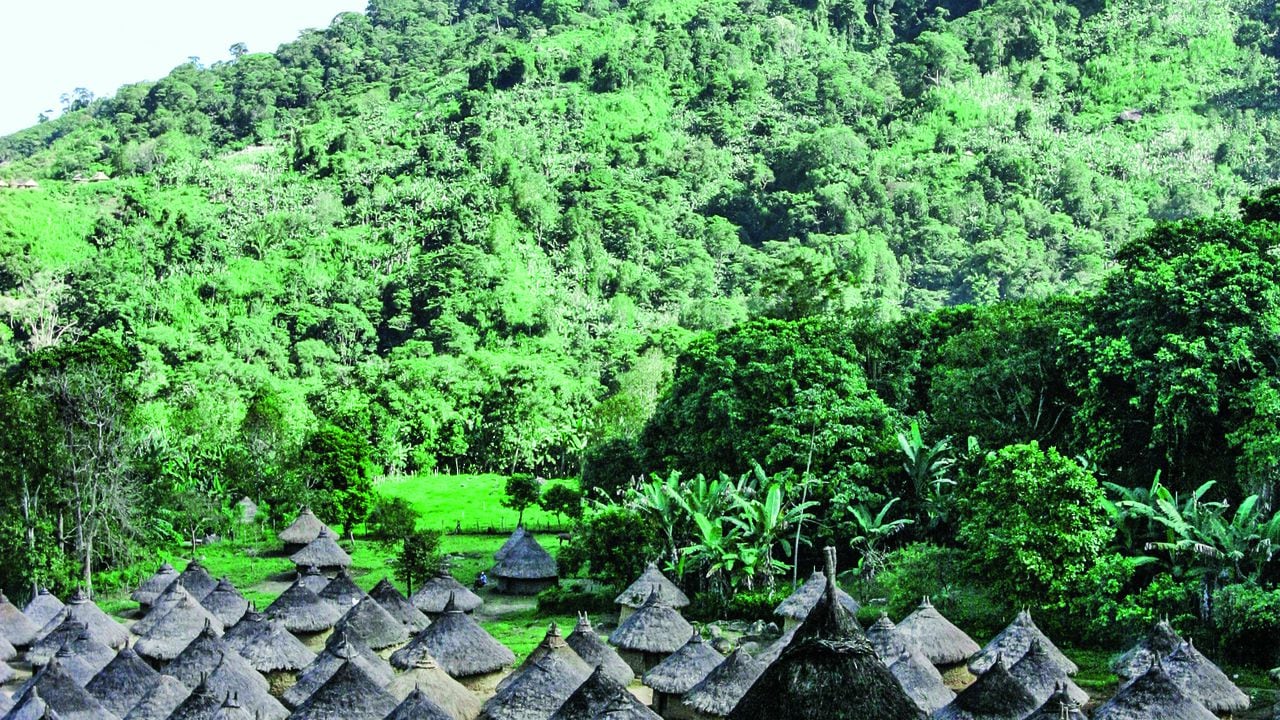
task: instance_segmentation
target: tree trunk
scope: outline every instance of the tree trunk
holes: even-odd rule
[[[92,564],[93,542],[91,537],[86,540],[84,560],[84,584],[88,598],[93,599],[92,568]]]

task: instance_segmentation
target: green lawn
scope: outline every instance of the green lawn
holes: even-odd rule
[[[452,532],[460,523],[465,533],[511,532],[517,523],[518,513],[501,505],[504,494],[505,476],[488,474],[484,475],[431,475],[384,479],[375,486],[380,495],[404,498],[422,514],[424,527]],[[535,506],[524,510],[525,525],[535,530],[563,529],[565,522]],[[556,483],[573,483],[573,480],[557,480]]]

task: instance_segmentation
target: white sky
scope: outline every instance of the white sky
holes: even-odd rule
[[[206,64],[229,59],[229,46],[243,41],[251,52],[273,51],[306,28],[324,28],[341,11],[364,11],[366,0],[219,0],[215,2],[187,0],[0,0],[0,134],[4,135],[34,124],[42,110],[60,111],[60,95],[84,86],[100,97],[112,95],[119,86],[145,80],[157,80],[194,55]]]

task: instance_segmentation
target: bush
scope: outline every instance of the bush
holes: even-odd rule
[[[606,506],[587,517],[578,525],[572,537],[562,549],[558,559],[564,572],[582,574],[602,584],[625,587],[643,572],[648,562],[659,556],[660,552],[656,536],[648,522],[637,511],[621,506]]]
[[[595,585],[580,581],[571,580],[543,591],[538,595],[537,606],[539,615],[567,615],[581,612],[616,617],[617,609],[614,600],[620,591],[618,587],[610,585]]]
[[[1280,665],[1280,590],[1267,590],[1251,585],[1237,585],[1225,586],[1215,593],[1213,616],[1217,629],[1216,633],[1220,651],[1225,659],[1269,668]]]
[[[962,550],[923,543],[916,543],[893,551],[886,557],[886,567],[876,577],[879,592],[871,591],[867,594],[885,596],[885,611],[897,622],[915,609],[926,595],[943,615],[970,634],[975,636],[992,635],[1007,624],[1012,607],[989,591],[984,584],[970,582],[965,554]]]
[[[691,604],[683,612],[686,618],[706,622],[713,622],[719,620],[736,620],[751,621],[760,620],[777,622],[779,620],[774,614],[774,610],[790,593],[790,587],[781,587],[770,590],[744,592],[728,595],[722,595],[715,593],[702,593],[691,598]]]
[[[384,497],[377,501],[367,521],[367,528],[371,537],[385,543],[399,542],[414,532],[421,517],[420,513],[405,499],[398,497]]]
[[[640,449],[635,441],[625,438],[615,438],[589,448],[585,454],[581,490],[584,497],[599,500],[602,495],[609,500],[619,500],[631,485],[633,478],[644,477],[643,465],[640,459]]]

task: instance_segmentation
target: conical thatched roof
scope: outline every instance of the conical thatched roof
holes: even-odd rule
[[[15,659],[18,657],[18,653],[15,647],[11,644],[2,636],[0,636],[0,662],[7,662]]]
[[[329,578],[321,572],[318,567],[312,565],[299,572],[299,578],[303,585],[317,595],[329,584]]]
[[[456,720],[456,718],[438,705],[425,693],[419,689],[414,689],[385,720]]]
[[[175,677],[190,688],[195,688],[205,678],[217,672],[222,672],[223,686],[218,689],[232,692],[239,692],[247,697],[252,688],[266,693],[270,689],[269,683],[240,656],[226,644],[211,626],[207,626],[191,643],[165,667],[165,674]]]
[[[95,639],[113,649],[119,649],[127,644],[129,637],[128,631],[104,612],[82,591],[78,591],[68,601],[62,611],[69,617],[85,624]],[[51,631],[56,625],[51,624],[58,621],[56,616],[37,635],[37,640],[47,631]]]
[[[683,697],[684,704],[704,714],[721,717],[725,716],[736,707],[748,690],[767,667],[753,659],[744,650],[740,649],[730,655],[687,693]]]
[[[191,694],[191,690],[178,680],[167,675],[161,675],[152,690],[130,710],[124,720],[166,720],[175,709]]]
[[[214,589],[200,601],[201,605],[222,623],[225,628],[231,627],[239,621],[248,609],[248,602],[235,586],[226,578],[221,578]]]
[[[823,596],[796,631],[792,639],[775,662],[768,666],[729,715],[730,720],[775,720],[782,717],[791,720],[921,720],[924,716],[879,659],[852,615],[839,601],[834,580],[829,579]],[[826,548],[826,577],[835,578],[836,560],[834,548]]]
[[[621,649],[653,653],[671,653],[683,646],[693,631],[692,627],[678,612],[663,601],[657,589],[652,589],[646,602],[626,619],[609,637],[610,643]]]
[[[116,655],[86,686],[86,690],[106,708],[117,715],[123,718],[157,686],[161,676],[154,670],[129,647],[120,650]]]
[[[602,668],[597,667],[589,677],[560,707],[548,720],[661,720],[659,716],[643,704],[620,684],[613,681]]]
[[[289,545],[307,545],[316,539],[322,531],[328,529],[314,514],[309,507],[304,507],[294,521],[285,529],[278,534],[278,539],[282,542]]]
[[[798,620],[803,620],[823,595],[826,582],[825,575],[821,572],[815,571],[803,585],[797,589],[774,610],[775,614],[787,618]],[[837,596],[840,602],[851,614],[856,615],[860,608],[859,604],[850,596],[842,590],[837,588]]]
[[[767,665],[773,664],[780,656],[793,639],[800,625],[793,625],[790,629],[786,630],[779,638],[768,645],[757,656],[757,660]]]
[[[256,670],[261,673],[284,671],[300,671],[315,661],[316,655],[286,629],[282,621],[257,613],[248,613],[241,621],[225,633],[223,639],[228,646],[242,657]]]
[[[12,604],[4,594],[0,591],[0,636],[16,647],[27,646],[33,642],[39,629],[21,610]]]
[[[368,595],[355,584],[353,578],[344,567],[326,586],[318,595],[320,599],[331,604],[343,615]]]
[[[724,661],[724,657],[708,644],[704,642],[700,632],[695,629],[690,638],[682,647],[644,674],[641,682],[656,691],[673,695],[683,695],[703,680],[707,675]]]
[[[131,594],[131,599],[143,606],[148,606],[154,603],[159,596],[169,587],[178,576],[176,569],[170,564],[165,561],[151,577],[141,583],[137,589]]]
[[[688,606],[690,602],[689,598],[673,583],[662,574],[655,563],[649,562],[642,574],[629,586],[615,598],[615,604],[622,605],[633,608],[640,608],[651,593],[656,587],[662,600],[671,607],[679,609]]]
[[[518,526],[500,548],[499,550],[494,553],[493,557],[495,561],[501,561],[510,550],[513,547],[523,539],[527,533],[523,525]]]
[[[1064,688],[1072,700],[1081,706],[1088,702],[1090,696],[1071,680],[1049,654],[1042,641],[1034,640],[1022,658],[1009,668],[1010,675],[1032,695],[1038,705],[1047,701],[1056,691]]]
[[[1040,704],[1021,684],[1010,675],[1002,656],[997,655],[992,664],[974,683],[958,694],[954,701],[933,715],[933,720],[1020,720],[1038,708]]]
[[[220,660],[201,682],[218,697],[224,698],[230,695],[237,697],[244,708],[257,716],[261,720],[283,720],[290,714],[263,686],[267,682],[241,658],[229,651]]]
[[[1157,661],[1143,674],[1124,686],[1110,699],[1093,712],[1093,720],[1212,720],[1216,717],[1205,707],[1185,693],[1172,679],[1161,662]]]
[[[348,662],[355,664],[380,687],[388,686],[393,681],[393,672],[390,666],[357,638],[338,630],[329,639],[323,652],[319,654],[316,660],[303,671],[294,685],[284,692],[282,699],[292,707],[299,707],[317,690],[327,682],[340,667]]]
[[[210,683],[202,682],[174,709],[168,720],[212,720],[213,715],[219,710],[226,695],[215,690]]]
[[[242,706],[237,697],[233,696],[228,696],[224,701],[221,707],[211,716],[211,720],[256,720],[255,716]]]
[[[890,672],[899,682],[905,692],[922,711],[930,715],[955,700],[955,693],[945,685],[942,675],[918,649],[911,649],[903,651],[889,667]]]
[[[96,666],[88,660],[77,655],[64,645],[55,656],[55,660],[77,685],[84,687],[101,670],[101,666]]]
[[[1250,707],[1250,700],[1216,665],[1197,650],[1190,641],[1181,645],[1164,660],[1164,666],[1175,683],[1191,697],[1215,714],[1229,714],[1242,712]]]
[[[323,686],[319,688],[300,706],[290,716],[290,720],[382,720],[397,709],[396,700],[366,674],[358,665],[352,662],[346,662],[341,665]]]
[[[552,622],[542,642],[518,668],[498,685],[494,696],[485,703],[480,717],[484,720],[542,720],[556,711],[591,674],[591,669],[565,642],[557,626]]]
[[[452,596],[456,608],[463,612],[472,612],[483,604],[483,599],[459,582],[445,570],[423,583],[422,587],[412,595],[410,602],[419,610],[430,615],[441,614]]]
[[[587,615],[582,613],[574,629],[566,638],[566,642],[589,667],[601,666],[610,679],[624,686],[634,680],[634,673],[628,664],[595,632]]]
[[[1042,642],[1046,651],[1056,664],[1068,675],[1074,675],[1078,670],[1077,665],[1068,658],[1037,628],[1028,610],[1022,610],[1007,627],[998,634],[969,661],[968,667],[975,674],[982,674],[993,664],[997,656],[1004,656],[1006,663],[1016,663],[1026,652],[1035,640]]]
[[[445,612],[435,618],[431,626],[419,633],[410,644],[391,655],[391,662],[395,667],[405,669],[412,667],[425,655],[431,655],[448,674],[456,678],[485,674],[499,670],[513,663],[515,658],[512,652],[496,640],[476,622],[451,603],[446,604]]]
[[[409,640],[409,634],[404,626],[371,597],[365,596],[342,617],[335,627],[357,636],[375,651],[405,643]]]
[[[3,661],[0,661],[0,685],[7,683],[13,679],[16,674],[12,667]]]
[[[332,567],[346,568],[352,564],[351,558],[339,545],[335,535],[326,528],[312,541],[302,549],[292,555],[290,559],[296,566],[305,567],[314,565],[321,568]]]
[[[77,639],[88,630],[87,625],[74,619],[67,617],[52,631],[29,647],[25,655],[25,660],[34,667],[44,666],[64,645]]]
[[[342,615],[335,606],[322,600],[314,593],[305,587],[300,577],[274,601],[264,612],[281,621],[290,632],[301,633],[316,633],[332,628]]]
[[[875,649],[878,657],[887,664],[895,663],[904,653],[908,653],[908,644],[905,638],[897,631],[896,627],[884,612],[866,631],[867,638]]]
[[[61,651],[70,653],[84,663],[86,667],[91,669],[91,674],[83,679],[85,684],[95,675],[109,664],[115,657],[115,652],[92,637],[86,628],[77,636],[62,645]]]
[[[962,662],[980,650],[977,643],[938,612],[931,603],[930,598],[925,597],[917,609],[897,624],[896,629],[899,635],[909,644],[917,648],[935,665],[944,665]]]
[[[65,672],[57,660],[53,659],[34,676],[14,699],[14,708],[8,717],[23,718],[29,717],[40,718],[41,714],[27,714],[32,711],[43,712],[45,706],[53,710],[59,718],[70,720],[118,720],[117,716],[105,708]]]
[[[170,584],[155,600],[143,616],[128,629],[136,636],[145,636],[175,607],[185,598],[192,598],[181,582],[175,581]]]
[[[163,661],[168,661],[178,657],[190,644],[206,631],[220,637],[223,631],[222,623],[188,595],[179,601],[146,635],[139,638],[134,647],[139,654],[147,658]]]
[[[1179,647],[1184,641],[1166,620],[1159,620],[1141,640],[1112,663],[1112,670],[1122,679],[1130,679],[1144,674],[1158,657],[1166,657]]]
[[[23,612],[36,627],[43,628],[64,608],[64,604],[46,588],[41,587],[36,594],[23,609]]]
[[[1086,716],[1081,709],[1080,705],[1071,699],[1065,688],[1060,687],[1039,709],[1027,717],[1025,720],[1088,720]]]
[[[388,692],[398,700],[405,700],[416,690],[420,690],[455,720],[476,720],[482,709],[482,703],[472,692],[448,675],[433,658],[428,656],[421,659],[415,667],[397,676],[387,688]]]
[[[409,633],[416,633],[429,625],[430,621],[424,614],[412,605],[409,601],[388,579],[384,578],[370,591],[369,596],[375,600],[379,605],[404,626]]]
[[[489,572],[494,578],[506,578],[522,580],[538,580],[558,577],[558,567],[555,560],[537,541],[532,533],[526,533],[510,546]]]
[[[217,582],[198,560],[192,559],[175,580],[183,585],[193,598],[198,600],[204,598],[217,587]]]

